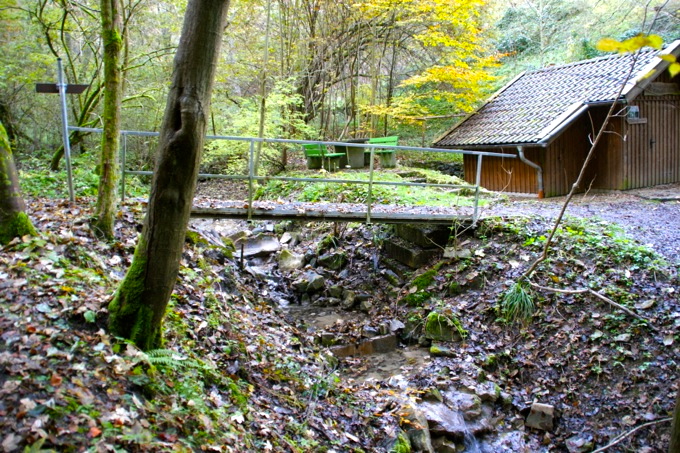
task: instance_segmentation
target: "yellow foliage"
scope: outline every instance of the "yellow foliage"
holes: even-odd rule
[[[660,49],[663,44],[663,39],[657,35],[641,35],[643,34],[621,41],[610,38],[605,38],[599,41],[596,46],[598,50],[606,52],[613,52],[615,51],[621,53],[634,52],[644,47],[650,47],[656,49]]]

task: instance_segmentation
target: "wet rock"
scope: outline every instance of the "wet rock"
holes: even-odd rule
[[[592,440],[592,436],[582,435],[578,435],[570,438],[566,440],[566,446],[569,453],[585,453],[590,451],[594,448],[594,444]]]
[[[335,270],[339,270],[343,268],[347,263],[348,259],[345,253],[341,252],[336,252],[334,253],[329,253],[322,255],[318,258],[318,264],[328,269]]]
[[[247,266],[245,269],[246,272],[254,277],[259,280],[266,280],[269,274],[268,273],[264,268],[256,266]]]
[[[445,437],[441,436],[432,439],[432,445],[437,453],[459,453],[455,443],[451,441]]]
[[[446,247],[444,250],[443,257],[445,258],[466,259],[472,257],[472,251],[466,248],[462,249],[457,248],[453,247]]]
[[[436,388],[430,388],[425,391],[422,396],[422,401],[433,402],[442,403],[443,401],[443,397],[440,391]]]
[[[554,407],[551,405],[534,402],[531,407],[530,412],[525,422],[526,426],[537,429],[547,431],[551,431],[554,426]]]
[[[434,312],[431,312],[427,317],[425,324],[424,333],[425,337],[431,340],[448,342],[453,341],[460,341],[462,338],[460,331],[462,328],[459,321],[457,319]]]
[[[330,287],[328,291],[330,296],[339,299],[343,297],[343,293],[344,291],[343,287],[336,285]]]
[[[430,433],[433,435],[446,436],[462,442],[469,431],[466,423],[461,413],[452,409],[441,403],[431,402],[424,402],[418,405],[418,409],[423,413],[429,425]]]
[[[525,441],[523,432],[519,431],[511,431],[513,432],[502,433],[497,437],[490,441],[483,441],[480,449],[485,452],[504,453],[524,453],[530,451]]]
[[[500,396],[501,392],[499,387],[495,384],[491,382],[487,382],[477,387],[475,391],[476,395],[480,398],[482,402],[493,402],[497,401]]]
[[[286,271],[301,269],[304,265],[304,257],[296,254],[292,252],[287,249],[283,249],[280,254],[278,260],[279,269]]]
[[[455,351],[451,348],[445,345],[445,344],[433,342],[429,350],[430,355],[434,357],[455,357]]]
[[[353,291],[349,290],[345,290],[344,292],[343,290],[343,296],[342,300],[341,305],[343,309],[351,309],[355,304],[357,300],[356,293]]]
[[[466,420],[470,420],[480,416],[482,412],[481,403],[481,398],[473,394],[451,390],[444,393],[445,400],[446,404],[454,410],[463,414]]]
[[[400,414],[406,421],[405,428],[413,451],[417,452],[434,453],[435,451],[433,447],[427,419],[422,410],[407,402],[403,404]]]
[[[311,271],[306,273],[300,278],[292,283],[293,287],[297,292],[311,294],[315,293],[321,290],[325,287],[325,278],[317,273]]]
[[[331,351],[335,357],[340,358],[351,356],[359,356],[380,353],[387,353],[396,349],[397,345],[397,339],[395,335],[386,335],[372,338],[357,344],[343,345],[332,347]]]
[[[257,257],[266,256],[279,251],[281,248],[280,242],[274,237],[266,235],[258,235],[241,239],[235,243],[236,253],[240,256],[242,250],[243,253],[243,257]]]
[[[332,333],[327,332],[323,332],[319,335],[319,339],[322,346],[326,346],[327,347],[332,346],[338,343],[338,338]]]
[[[379,336],[380,334],[379,330],[376,328],[372,326],[364,326],[362,330],[362,335],[365,337],[372,337]]]
[[[382,271],[382,274],[387,281],[393,286],[402,286],[403,282],[395,272],[391,270],[387,269]]]
[[[394,332],[393,333],[405,328],[406,327],[404,323],[397,319],[393,319],[389,321],[389,328],[390,332]]]

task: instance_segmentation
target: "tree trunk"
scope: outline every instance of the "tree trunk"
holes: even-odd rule
[[[101,0],[102,32],[102,38],[104,49],[104,85],[103,132],[102,136],[98,193],[97,203],[92,225],[93,230],[98,237],[108,239],[113,239],[114,223],[116,208],[116,185],[118,173],[117,157],[119,145],[120,117],[120,110],[122,94],[120,59],[122,44],[122,39],[121,35],[122,23],[119,0]]]
[[[182,34],[174,62],[173,77],[160,134],[157,160],[147,212],[132,264],[109,306],[109,327],[113,334],[132,340],[141,349],[146,350],[159,347],[162,339],[161,325],[165,310],[176,280],[193,198],[207,123],[213,81],[229,4],[229,0],[190,0],[186,10]]]
[[[25,212],[25,204],[20,194],[18,176],[15,166],[7,134],[1,122],[0,125],[0,245],[4,245],[8,243],[16,237],[20,237],[26,235],[35,235],[36,232],[30,220]]]
[[[671,432],[671,438],[668,453],[680,453],[680,381],[678,381],[678,388],[676,398],[676,403],[673,418]]]

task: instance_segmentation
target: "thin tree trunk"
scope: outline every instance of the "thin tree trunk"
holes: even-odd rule
[[[668,453],[680,453],[680,379],[678,382],[678,387],[672,425],[671,432],[671,438]]]
[[[0,245],[5,245],[16,237],[20,237],[26,235],[35,235],[36,232],[30,220],[25,212],[25,204],[20,194],[18,178],[7,134],[1,122],[0,125]]]
[[[116,185],[118,173],[117,153],[118,155],[122,93],[120,59],[122,46],[122,21],[119,0],[101,0],[102,32],[102,38],[104,49],[104,80],[105,86],[104,95],[103,128],[100,163],[100,174],[97,203],[94,217],[92,223],[93,230],[98,237],[109,239],[113,238],[115,214],[117,206],[116,199]]]
[[[147,213],[142,231],[131,266],[109,306],[109,327],[113,334],[131,340],[143,350],[159,347],[162,339],[161,325],[165,310],[176,280],[193,198],[208,118],[213,83],[229,0],[190,0],[186,10],[182,34],[174,62],[173,77],[159,138],[159,148]]]

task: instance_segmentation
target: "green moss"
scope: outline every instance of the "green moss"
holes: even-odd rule
[[[208,245],[208,241],[199,233],[194,231],[188,230],[187,229],[185,236],[185,242],[186,242],[192,245]]]
[[[467,336],[467,332],[462,326],[459,320],[454,315],[448,316],[433,311],[427,316],[425,324],[424,333],[427,338],[436,341],[454,341]]]
[[[396,441],[390,452],[393,453],[410,453],[412,450],[411,444],[407,436],[404,432],[400,432],[397,437]]]
[[[37,233],[26,213],[22,212],[18,212],[5,219],[0,226],[0,245],[5,245],[11,241],[12,239],[26,235],[30,235],[32,236],[37,235]]]
[[[132,263],[123,281],[116,292],[108,307],[109,313],[109,329],[113,335],[130,340],[144,351],[162,347],[162,324],[154,325],[154,312],[152,307],[146,304],[143,297],[144,291],[144,280],[146,261],[141,255],[143,248],[143,240],[141,237]]]
[[[431,292],[423,291],[412,293],[407,294],[402,300],[402,302],[409,306],[415,307],[419,307],[424,305],[432,296]]]

